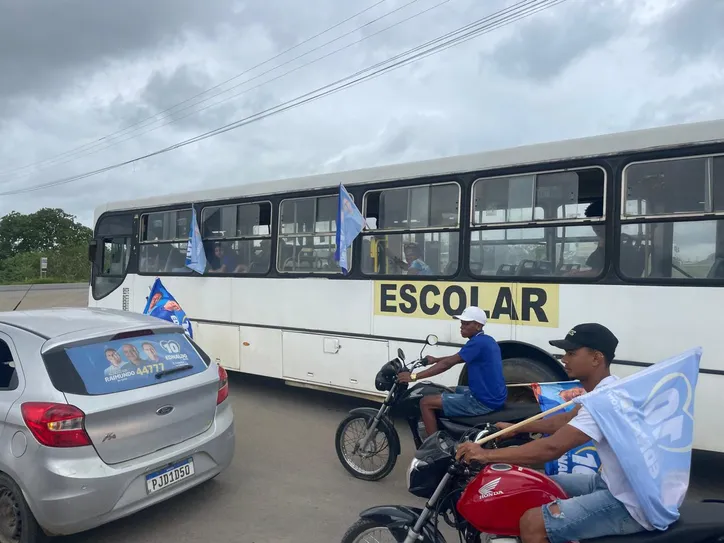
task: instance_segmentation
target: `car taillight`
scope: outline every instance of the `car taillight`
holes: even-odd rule
[[[219,383],[219,387],[217,395],[217,405],[221,404],[228,396],[229,392],[228,377],[227,371],[220,365],[218,365],[218,371],[220,380]]]
[[[22,403],[21,410],[24,421],[31,432],[40,444],[50,447],[78,447],[91,445],[91,441],[84,427],[85,414],[79,409],[73,405],[39,402]]]

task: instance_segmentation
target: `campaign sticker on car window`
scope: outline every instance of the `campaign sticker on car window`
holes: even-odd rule
[[[204,370],[207,366],[184,335],[178,333],[148,336],[140,338],[119,340],[68,348],[66,352],[90,394],[104,394],[137,388],[178,378],[189,376]]]

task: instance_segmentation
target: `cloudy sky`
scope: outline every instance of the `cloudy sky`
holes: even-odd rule
[[[111,200],[430,158],[601,133],[724,117],[724,26],[724,0],[568,0],[563,3],[361,85],[192,145],[67,185],[0,198],[0,212],[30,212],[45,206],[62,207],[90,226],[95,206]],[[259,112],[333,82],[512,5],[512,0],[212,0],[204,3],[198,0],[0,0],[0,192],[49,182],[141,156]],[[285,54],[278,55],[346,19],[351,20]],[[231,78],[235,79],[188,102],[193,97]]]

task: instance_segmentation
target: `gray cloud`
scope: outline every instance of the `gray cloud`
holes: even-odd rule
[[[510,77],[532,79],[539,82],[545,82],[558,76],[576,60],[583,57],[590,51],[603,46],[626,31],[630,21],[629,16],[619,4],[613,0],[587,0],[570,2],[543,12],[518,26],[517,32],[501,43],[497,47],[490,55],[483,54],[482,62],[486,64],[490,63],[502,73]]]
[[[20,94],[47,95],[54,94],[77,78],[83,78],[117,60],[130,60],[147,50],[163,47],[172,47],[182,39],[185,32],[200,32],[209,34],[217,25],[233,17],[231,0],[200,2],[196,0],[127,0],[120,2],[89,3],[83,0],[68,0],[56,2],[41,0],[0,0],[0,71],[3,75],[0,95],[7,97]]]
[[[721,57],[724,52],[724,2],[720,0],[689,0],[678,2],[670,12],[666,13],[662,22],[654,28],[652,47],[659,50],[660,54],[668,61],[667,65],[687,62],[709,56]]]
[[[14,208],[25,213],[43,206],[61,206],[90,225],[93,208],[110,200],[123,199],[423,159],[682,121],[724,117],[724,74],[706,54],[695,64],[673,57],[671,70],[655,70],[655,63],[680,36],[672,36],[665,44],[645,17],[627,1],[572,0],[550,10],[361,85],[214,138],[75,183],[28,194],[1,198],[0,215]],[[197,114],[90,155],[50,167],[26,170],[24,176],[6,175],[9,169],[48,158],[102,137],[178,103],[265,60],[374,3],[352,4],[330,0],[220,1],[207,5],[189,0],[157,0],[149,6],[133,0],[102,13],[74,0],[47,3],[34,0],[23,3],[0,0],[15,10],[0,20],[0,69],[9,82],[0,92],[0,123],[0,191],[45,182],[131,159],[276,105],[482,17],[511,1],[452,0],[431,12],[336,55]],[[223,87],[228,88],[399,6],[409,0],[390,0],[310,44]],[[331,50],[327,48],[210,101],[215,103]],[[440,0],[421,0],[375,28],[391,24],[435,4]],[[31,14],[45,13],[33,36],[18,36]],[[336,47],[369,34],[369,29],[351,36]],[[490,61],[479,62],[490,51]],[[68,46],[52,47],[67,40]]]

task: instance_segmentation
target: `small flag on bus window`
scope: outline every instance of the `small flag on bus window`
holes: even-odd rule
[[[192,209],[192,219],[190,227],[189,236],[187,247],[185,266],[203,275],[207,264],[207,261],[199,228],[195,209]]]
[[[347,250],[365,226],[365,221],[362,214],[355,204],[351,196],[347,191],[340,183],[337,215],[336,242],[335,260],[339,263],[340,267],[345,275],[349,272],[349,265],[347,261]]]

